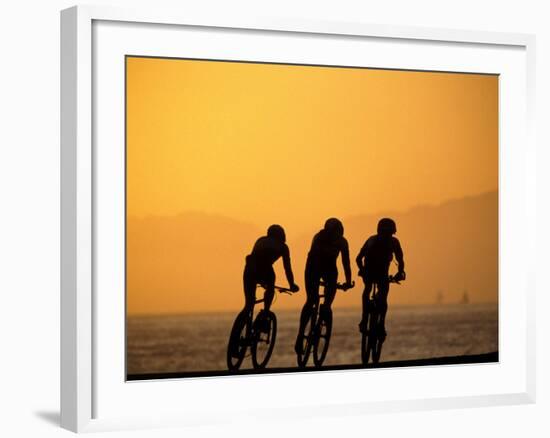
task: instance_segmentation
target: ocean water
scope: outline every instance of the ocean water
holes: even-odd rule
[[[127,321],[127,374],[217,371],[226,370],[226,351],[229,334],[237,313],[205,313],[197,314],[151,316],[130,316]],[[388,335],[383,348],[381,361],[392,361],[478,354],[498,351],[498,306],[494,304],[466,304],[468,305],[399,306],[389,307],[386,323]],[[333,311],[333,332],[325,365],[347,365],[360,363],[360,336],[358,325],[361,315],[361,308],[335,309]],[[296,367],[296,357],[293,349],[298,328],[299,310],[274,310],[277,316],[278,327],[275,348],[268,367]],[[253,368],[248,356],[240,369]]]

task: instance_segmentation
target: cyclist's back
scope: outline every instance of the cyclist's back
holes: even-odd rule
[[[269,311],[274,296],[275,274],[272,264],[282,257],[285,273],[291,290],[296,291],[300,288],[294,282],[294,278],[291,266],[290,253],[289,249],[286,243],[286,236],[283,228],[279,225],[274,224],[269,227],[266,235],[259,238],[255,243],[251,253],[247,256],[243,276],[243,283],[245,298],[245,306],[243,311],[247,312],[254,307],[256,294],[255,293],[257,284],[262,284],[266,290],[264,297],[264,310]]]
[[[359,253],[358,258],[364,259],[363,268],[366,275],[371,281],[379,281],[388,276],[390,264],[395,254],[397,262],[402,264],[403,258],[403,252],[399,241],[396,237],[377,234],[368,238]]]
[[[272,269],[272,265],[282,256],[287,256],[289,253],[289,249],[286,243],[269,236],[262,236],[256,241],[250,254],[246,256],[247,265],[256,269],[260,273],[264,273]]]
[[[337,259],[340,253],[342,253],[345,260],[347,259],[349,252],[347,240],[342,236],[334,236],[325,229],[321,229],[313,238],[310,250],[308,253],[306,264],[306,269],[311,269],[320,272],[329,272],[336,271],[337,267]]]

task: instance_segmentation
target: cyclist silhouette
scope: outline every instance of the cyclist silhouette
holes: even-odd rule
[[[291,291],[296,292],[300,289],[294,282],[294,277],[292,272],[289,248],[286,244],[286,237],[284,229],[279,225],[274,224],[269,227],[267,231],[267,235],[259,238],[256,242],[251,252],[246,258],[246,262],[243,275],[243,282],[245,298],[245,306],[242,312],[248,312],[254,308],[256,296],[256,287],[258,283],[265,287],[264,304],[264,310],[269,311],[274,297],[275,289],[275,273],[272,266],[275,261],[282,257],[285,272]]]
[[[312,308],[319,303],[319,290],[321,279],[325,284],[324,295],[325,293],[324,304],[325,308],[320,310],[330,309],[336,293],[338,272],[336,263],[339,254],[341,254],[346,280],[344,288],[351,288],[351,273],[348,242],[344,237],[344,228],[342,222],[335,218],[331,218],[326,221],[324,228],[317,233],[314,237],[307,257],[305,271],[305,285],[307,298],[300,315],[300,326],[295,346],[296,353],[301,354],[304,330],[311,316]]]
[[[398,266],[398,271],[394,279],[400,281],[405,279],[403,252],[399,240],[393,236],[397,231],[395,222],[389,218],[383,218],[378,223],[377,230],[377,234],[369,237],[361,249],[356,259],[357,264],[359,268],[359,275],[363,278],[365,286],[362,298],[363,308],[363,316],[359,326],[361,332],[365,332],[367,329],[365,322],[365,316],[368,312],[368,300],[373,284],[376,283],[378,288],[378,294],[381,316],[381,323],[384,337],[386,336],[385,325],[385,318],[387,310],[387,297],[389,290],[389,266],[395,255]]]

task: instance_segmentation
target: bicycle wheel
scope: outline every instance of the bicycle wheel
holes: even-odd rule
[[[381,324],[380,320],[377,319],[376,324],[376,328],[373,345],[372,352],[372,360],[375,364],[379,363],[380,358],[383,344],[385,340],[385,336],[383,328]]]
[[[313,333],[315,325],[317,311],[313,310],[311,316],[306,325],[302,334],[302,343],[301,354],[297,354],[297,363],[300,368],[304,368],[307,363],[312,350],[313,342]]]
[[[275,314],[271,312],[260,312],[256,318],[253,325],[252,358],[253,365],[255,369],[260,369],[265,368],[272,354],[275,344],[277,329],[277,322]]]
[[[321,309],[314,333],[313,359],[316,367],[321,367],[326,357],[330,341],[332,325],[332,312],[329,307],[325,310]]]
[[[368,332],[366,335],[366,346],[365,359],[364,364],[368,363],[369,358],[371,358],[373,363],[377,363],[380,355],[379,352],[378,341],[379,343],[378,332],[378,314],[374,309],[369,316],[370,320],[368,326]]]
[[[240,313],[236,318],[232,328],[228,343],[227,354],[227,365],[229,370],[233,371],[239,368],[243,361],[246,353],[248,341],[247,342],[250,322],[250,315],[246,314]]]
[[[365,319],[364,323],[365,327],[361,333],[361,356],[362,364],[365,365],[368,363],[370,356],[370,351],[368,345],[369,335],[368,337],[369,330],[368,330],[371,317],[369,310],[364,317]]]
[[[376,336],[376,342],[374,343],[374,347],[372,351],[372,355],[373,363],[377,364],[378,363],[379,363],[380,358],[383,344],[384,340],[381,336]]]

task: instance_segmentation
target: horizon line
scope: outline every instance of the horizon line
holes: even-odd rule
[[[459,197],[454,197],[448,198],[439,202],[433,203],[426,202],[417,204],[400,210],[378,210],[374,212],[369,212],[353,214],[341,217],[343,221],[360,217],[393,214],[406,214],[416,209],[423,208],[436,208],[454,202],[483,196],[495,193],[499,193],[499,187],[487,190],[478,193],[466,195]],[[154,218],[175,218],[181,216],[190,215],[194,214],[222,218],[236,222],[261,227],[260,225],[245,219],[240,219],[223,214],[210,211],[192,210],[183,210],[177,213],[163,214],[150,213],[139,215],[133,214],[129,214],[126,210],[125,219],[140,220],[144,220]]]
[[[220,310],[204,310],[192,311],[170,312],[146,313],[140,312],[130,313],[126,310],[126,317],[136,317],[177,316],[203,315],[212,314],[225,314],[223,313],[238,314],[243,308],[238,309]],[[392,304],[391,308],[396,309],[400,308],[423,307],[436,307],[457,306],[464,307],[480,305],[499,305],[498,299],[497,301],[488,301],[472,302],[465,304],[459,302],[437,303],[421,303],[417,304],[397,303]],[[339,310],[361,310],[361,305],[355,306],[338,306],[333,308],[333,312]],[[275,312],[289,312],[291,311],[300,312],[302,308],[300,305],[300,307],[284,308],[279,309]]]

